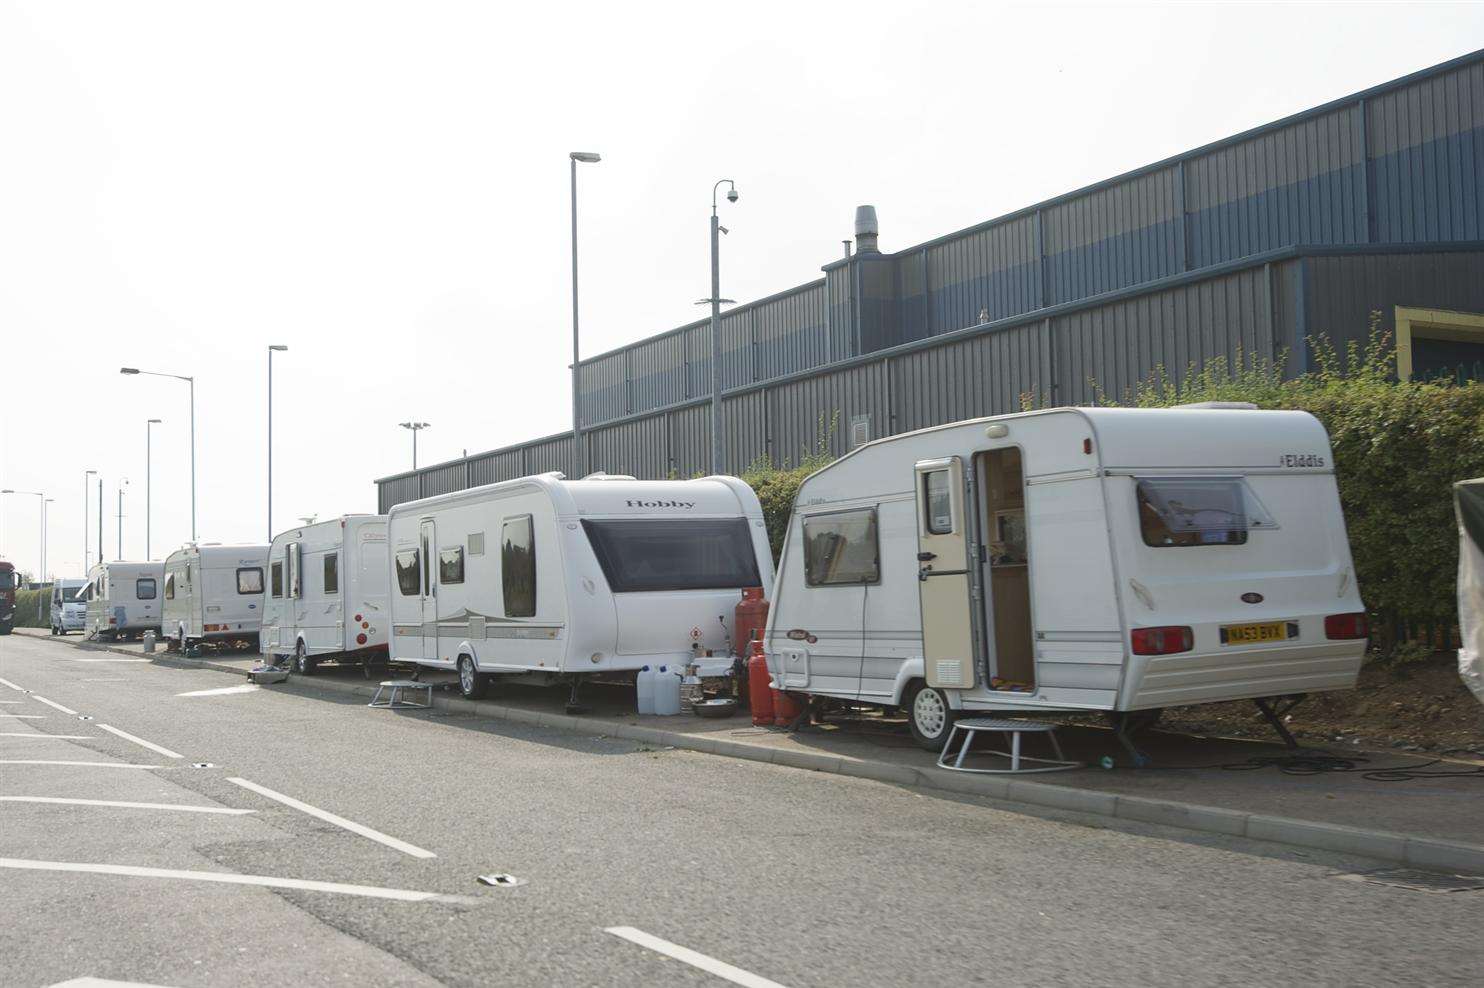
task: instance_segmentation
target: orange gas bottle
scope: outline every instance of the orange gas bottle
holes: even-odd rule
[[[751,652],[747,664],[748,693],[752,716],[752,721],[755,726],[768,726],[774,722],[773,692],[769,686],[770,677],[761,639],[755,639],[750,644]]]
[[[772,694],[774,713],[774,725],[784,727],[789,726],[804,710],[803,705],[786,692],[773,689]]]
[[[748,645],[755,639],[761,639],[765,628],[770,605],[763,597],[763,588],[743,588],[742,598],[736,606],[734,614],[732,649],[735,656],[749,656]]]

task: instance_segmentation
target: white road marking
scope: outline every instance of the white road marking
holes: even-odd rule
[[[187,692],[175,694],[179,697],[192,697],[225,695],[254,692],[261,688],[255,684],[243,684],[243,685]]]
[[[96,658],[66,657],[69,661],[88,663],[149,663],[151,660],[139,658]]]
[[[170,766],[161,766],[141,764],[112,762],[97,762],[50,760],[30,760],[0,759],[0,764],[70,766],[133,769],[166,769]]]
[[[56,735],[37,732],[26,733],[10,732],[0,732],[0,737],[21,738],[50,739],[57,739],[76,740],[91,739],[95,736],[60,735]]]
[[[0,718],[21,719],[45,719],[45,715],[30,715],[18,714],[0,713]]]
[[[229,777],[227,781],[289,806],[307,814],[412,856],[425,859],[435,858],[436,854],[323,810],[311,806],[300,801],[242,778]]]
[[[0,802],[18,802],[144,809],[230,815],[241,815],[254,814],[256,810],[224,807],[100,800],[90,799],[28,796],[0,796]]]
[[[32,694],[32,698],[64,713],[75,716],[79,713],[74,710],[36,694]]]
[[[135,877],[177,879],[326,892],[338,894],[413,902],[436,900],[451,902],[471,901],[466,897],[451,896],[429,892],[265,876],[91,863],[56,862],[8,858],[0,858],[0,868],[113,875]]]
[[[72,979],[49,986],[49,988],[169,988],[169,986],[163,986],[151,983],[128,982],[87,976]]]
[[[24,688],[21,687],[6,679],[0,678],[0,684],[14,690],[24,692]]]
[[[13,705],[17,705],[23,702],[22,701],[14,700],[0,700],[0,704]]]
[[[153,743],[106,724],[99,723],[98,727],[103,730],[169,758],[182,759],[182,755],[162,746]]]
[[[785,988],[778,983],[631,927],[611,927],[604,931],[635,944],[662,954],[747,988]]]

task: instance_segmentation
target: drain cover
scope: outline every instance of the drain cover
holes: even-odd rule
[[[526,880],[509,874],[489,874],[477,876],[478,882],[488,886],[504,888],[516,887],[526,884]]]
[[[1484,890],[1484,876],[1432,872],[1418,869],[1397,868],[1337,876],[1348,880],[1383,885],[1416,891],[1441,893]]]
[[[192,764],[192,768],[204,769],[215,768],[214,764],[209,762],[197,762]]]
[[[90,715],[79,715],[77,719],[81,721],[90,721],[94,720],[94,717]]]

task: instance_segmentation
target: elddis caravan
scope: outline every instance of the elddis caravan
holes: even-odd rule
[[[368,663],[386,660],[390,615],[387,610],[389,573],[385,515],[356,514],[292,529],[275,537],[268,551],[269,579],[263,618],[263,651],[280,659],[292,657],[295,672],[311,675],[321,660]]]
[[[732,668],[730,628],[743,588],[772,589],[771,558],[761,508],[751,488],[733,476],[681,481],[645,481],[600,475],[572,482],[550,472],[394,506],[388,517],[388,539],[392,554],[392,659],[458,671],[464,695],[480,696],[491,673],[522,674],[529,682],[580,681],[585,674],[630,673],[647,666],[698,664],[702,676],[726,675]]]
[[[1165,706],[1291,695],[1354,687],[1366,645],[1366,627],[1342,517],[1327,435],[1307,413],[1227,405],[1152,409],[1065,408],[963,422],[870,442],[808,478],[800,488],[788,531],[766,637],[770,673],[783,690],[906,709],[914,736],[923,747],[940,748],[955,717],[971,711],[1099,710],[1113,712],[1121,733]]]
[[[163,633],[182,651],[203,641],[238,641],[257,649],[263,610],[267,545],[224,545],[188,543],[165,559],[163,595]]]
[[[88,586],[84,593],[86,606],[84,633],[90,639],[116,639],[142,635],[147,630],[159,631],[161,627],[161,588],[164,566],[163,562],[137,562],[118,561],[95,564],[90,570]]]

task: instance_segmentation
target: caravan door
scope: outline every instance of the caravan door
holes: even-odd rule
[[[958,456],[917,462],[915,468],[918,539],[919,584],[925,676],[928,686],[969,690],[974,684],[974,669],[971,582],[969,563],[970,545],[963,461]]]
[[[439,659],[438,621],[436,591],[433,580],[436,569],[432,556],[436,552],[435,521],[425,517],[420,524],[421,595],[423,644],[423,659],[435,661]]]
[[[297,641],[299,602],[302,592],[301,555],[297,541],[286,544],[283,565],[284,597],[280,610],[278,635],[280,646],[287,651],[293,651]]]

